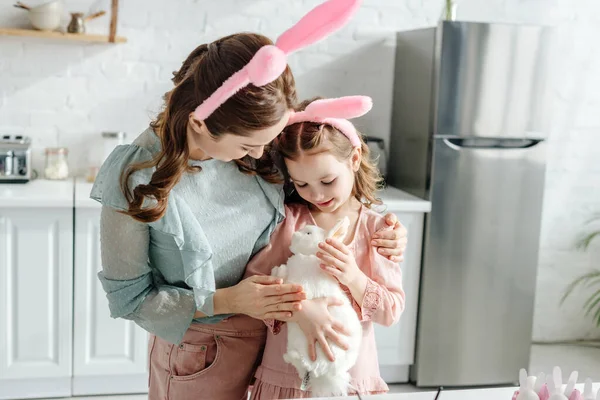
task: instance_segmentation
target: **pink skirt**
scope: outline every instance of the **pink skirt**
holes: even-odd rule
[[[292,388],[287,388],[267,383],[259,379],[257,379],[254,384],[251,391],[251,400],[273,400],[275,399],[280,400],[310,398],[312,397],[310,392]],[[372,391],[365,391],[361,390],[361,395],[367,395],[384,394],[388,392],[387,388],[382,390]],[[349,394],[356,394],[354,391],[354,393],[350,392]]]

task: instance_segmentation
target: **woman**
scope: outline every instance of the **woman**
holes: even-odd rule
[[[252,277],[241,280],[248,259],[268,243],[270,235],[283,217],[283,194],[277,173],[268,157],[263,156],[264,149],[283,129],[296,102],[294,79],[288,67],[274,80],[261,86],[246,85],[215,104],[214,95],[227,79],[246,66],[260,49],[272,44],[268,38],[254,34],[236,34],[200,46],[191,53],[173,79],[175,87],[165,95],[165,107],[148,129],[130,145],[117,147],[102,167],[90,196],[102,203],[101,230],[103,271],[98,274],[108,297],[112,317],[131,319],[152,334],[149,346],[150,370],[150,399],[243,399],[265,339],[265,319],[285,320],[305,308],[328,314],[326,306],[336,302],[305,302],[301,287],[283,283],[272,277]],[[394,220],[389,220],[394,229],[381,233],[382,254],[400,257],[406,244],[406,230]],[[342,345],[343,328],[332,321],[311,328]]]

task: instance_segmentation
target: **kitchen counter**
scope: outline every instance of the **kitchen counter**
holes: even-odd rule
[[[505,387],[501,388],[471,389],[454,390],[450,389],[441,392],[437,400],[511,400],[514,393],[518,388],[514,387]],[[409,393],[389,393],[384,395],[362,396],[363,400],[434,400],[438,390],[432,391]],[[322,398],[318,400],[356,400],[357,396]],[[600,382],[593,384],[594,393],[600,389]],[[575,385],[583,394],[583,383]]]
[[[0,184],[0,207],[44,208],[51,207],[73,207],[73,182],[71,179],[64,181],[54,181],[41,179],[37,179],[23,184]]]
[[[385,207],[394,211],[395,212],[422,212],[426,213],[431,211],[431,203],[415,196],[393,187],[389,186],[377,193],[383,202]]]
[[[69,207],[73,205],[77,208],[99,208],[100,204],[88,197],[93,185],[80,178],[72,180],[62,181],[53,181],[38,179],[25,184],[0,184],[0,207]],[[431,208],[431,203],[407,193],[392,187],[388,187],[377,194],[384,203],[383,212],[387,209],[397,212],[429,212]]]
[[[101,208],[101,204],[97,201],[93,200],[89,197],[93,184],[78,178],[75,182],[75,208]]]

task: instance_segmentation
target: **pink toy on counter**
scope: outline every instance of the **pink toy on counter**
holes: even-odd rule
[[[532,376],[528,376],[525,369],[520,369],[519,381],[520,385],[519,390],[515,391],[511,400],[600,400],[600,389],[595,398],[592,388],[592,383],[590,379],[585,380],[584,395],[575,387],[578,377],[578,371],[573,371],[570,376],[564,391],[562,388],[562,370],[558,367],[554,367],[552,375],[546,377],[544,373],[540,373],[537,377]]]

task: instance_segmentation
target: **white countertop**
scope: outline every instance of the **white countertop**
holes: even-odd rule
[[[78,178],[75,184],[75,208],[101,208],[101,204],[94,200],[90,199],[90,194],[93,184],[89,183],[82,179]]]
[[[88,198],[93,184],[87,182],[82,178],[77,178],[74,183],[72,179],[65,181],[52,181],[40,179],[23,184],[0,184],[0,207],[69,207],[84,208],[99,208],[100,204]],[[431,203],[392,187],[389,187],[378,193],[384,204],[383,210],[393,212],[421,212],[425,213],[431,211]]]
[[[420,212],[427,213],[431,211],[431,204],[430,202],[417,197],[403,191],[390,186],[381,191],[377,194],[381,199],[389,211],[396,212]]]
[[[54,181],[41,179],[37,179],[27,183],[15,184],[0,184],[0,207],[19,207],[28,208],[61,207],[73,207],[73,183],[72,179],[64,181]]]
[[[452,390],[454,389],[443,390],[437,400],[511,400],[514,393],[518,388],[516,387],[504,387],[502,388],[472,389]],[[438,390],[431,391],[408,393],[390,393],[382,395],[362,396],[363,400],[434,400]],[[349,397],[321,398],[317,400],[356,400],[358,396],[347,396]],[[600,389],[600,382],[593,384],[594,393]],[[575,385],[577,389],[583,392],[583,383]]]
[[[490,400],[511,400],[514,393],[518,388],[514,387],[503,388],[478,389],[462,390],[446,390],[442,392],[438,400],[483,400],[481,399]],[[593,390],[595,394],[600,389],[600,382],[598,382],[593,384]],[[575,385],[577,386],[575,387],[583,393],[584,385],[583,383]]]

